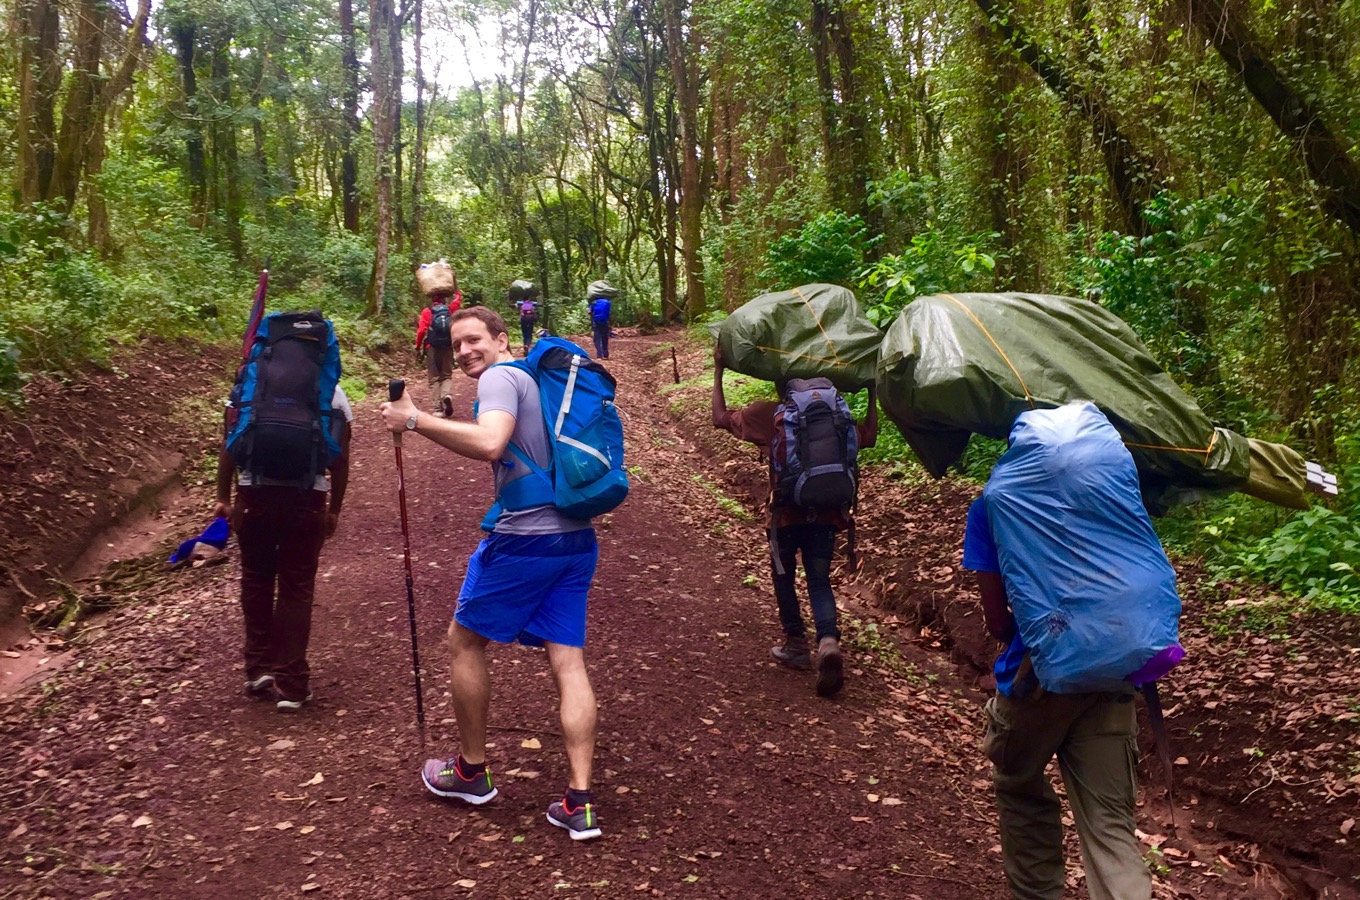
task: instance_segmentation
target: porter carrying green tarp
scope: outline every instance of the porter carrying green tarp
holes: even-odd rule
[[[1288,447],[1251,440],[1212,424],[1192,398],[1164,372],[1132,330],[1114,314],[1091,301],[1046,295],[964,293],[916,298],[894,321],[883,340],[878,363],[879,399],[927,469],[937,477],[960,458],[972,432],[1003,440],[1018,414],[1028,409],[1058,407],[1075,400],[1092,400],[1117,428],[1136,461],[1149,506],[1164,507],[1205,490],[1237,490],[1285,506],[1305,509],[1307,477],[1304,459]]]
[[[725,365],[733,370],[760,379],[779,382],[794,378],[827,377],[842,391],[856,391],[873,382],[882,333],[864,316],[851,290],[830,284],[811,284],[755,297],[711,329],[721,348]]]

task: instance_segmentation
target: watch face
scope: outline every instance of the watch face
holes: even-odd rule
[[[418,413],[409,417],[406,421],[406,426],[407,430],[413,430],[417,427]]]

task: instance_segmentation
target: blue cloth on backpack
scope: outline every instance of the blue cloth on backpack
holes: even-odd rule
[[[592,303],[590,307],[591,314],[593,322],[608,322],[611,314],[612,306],[610,300],[603,298],[596,298]]]
[[[199,536],[183,542],[179,546],[169,559],[169,564],[174,565],[189,558],[196,543],[205,543],[220,549],[225,547],[230,533],[230,529],[227,519],[218,516]]]
[[[1056,693],[1127,690],[1129,678],[1155,656],[1178,644],[1178,623],[1181,607],[1173,571],[1142,503],[1136,468],[1117,431],[1092,403],[1073,403],[1057,409],[1029,411],[1018,416],[1010,434],[1010,447],[998,461],[983,492],[982,500],[1009,602],[1041,687]]]

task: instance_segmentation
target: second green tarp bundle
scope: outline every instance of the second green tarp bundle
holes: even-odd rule
[[[1307,505],[1303,458],[1285,446],[1255,442],[1212,424],[1197,404],[1157,363],[1131,329],[1113,313],[1087,300],[1032,294],[961,294],[925,296],[913,301],[894,322],[882,340],[878,369],[879,400],[930,473],[939,476],[961,457],[971,433],[1005,439],[1016,416],[1027,409],[1060,406],[1072,400],[1092,400],[1116,426],[1137,463],[1146,498],[1153,507],[1164,507],[1205,490],[1239,490],[1278,504],[1302,508]]]
[[[812,284],[759,296],[736,310],[725,320],[712,326],[712,332],[722,350],[725,365],[739,373],[779,383],[790,378],[828,377],[842,391],[856,391],[873,382],[882,334],[863,314],[851,290],[832,284]]]

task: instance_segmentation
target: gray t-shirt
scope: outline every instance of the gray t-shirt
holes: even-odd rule
[[[478,415],[493,410],[505,411],[516,419],[511,441],[538,466],[547,470],[552,460],[548,431],[541,410],[538,386],[529,374],[513,366],[499,365],[488,369],[478,378],[477,401]],[[570,518],[562,515],[552,505],[503,512],[494,528],[495,533],[526,535],[555,534],[591,528],[591,521]],[[502,460],[492,463],[497,494],[504,485],[515,479],[531,475],[527,467],[507,450]]]
[[[297,486],[297,482],[293,481],[280,480],[263,477],[256,479],[247,471],[241,470],[238,474],[238,483],[241,487],[264,486]],[[338,415],[343,417],[343,421],[347,423],[353,423],[354,415],[351,405],[345,392],[337,385],[332,400],[332,409]],[[329,478],[323,473],[318,475],[314,483],[314,490],[325,492],[330,490]]]

